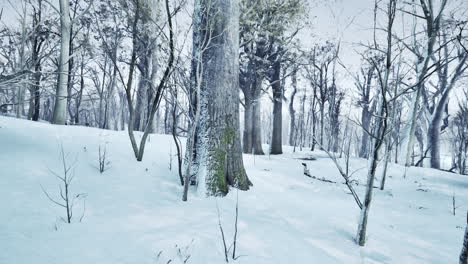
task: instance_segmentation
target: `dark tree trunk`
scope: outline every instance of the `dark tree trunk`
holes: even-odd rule
[[[80,110],[84,88],[85,84],[84,83],[84,60],[83,62],[84,56],[82,56],[82,59],[80,69],[80,89],[77,95],[75,105],[75,116],[74,118],[75,124],[79,124],[80,120]]]
[[[289,114],[290,118],[289,133],[289,145],[294,147],[295,143],[295,136],[296,130],[295,117],[294,100],[295,96],[297,92],[297,70],[295,70],[292,76],[292,87],[293,89],[290,97],[289,106]]]
[[[270,154],[282,154],[282,108],[283,92],[280,80],[281,63],[277,58],[273,64],[273,72],[271,80],[272,84],[273,96],[273,111],[272,140],[270,150]]]
[[[371,67],[368,71],[364,84],[361,86],[361,98],[360,103],[362,107],[361,119],[362,131],[362,137],[360,149],[359,153],[359,157],[364,158],[368,158],[368,153],[369,145],[368,147],[369,140],[369,136],[368,134],[370,130],[370,126],[372,117],[372,114],[374,106],[370,106],[371,102],[370,95],[370,91],[375,67]],[[375,100],[374,103],[375,105]]]
[[[368,151],[369,145],[368,147],[369,139],[369,135],[368,135],[370,127],[371,114],[370,114],[368,106],[364,106],[362,112],[361,120],[362,128],[362,136],[361,145],[359,153],[359,157],[363,158],[367,158],[368,156]]]
[[[323,143],[324,125],[324,103],[321,103],[320,106],[320,146],[322,146],[321,148],[323,148]]]
[[[42,48],[42,46],[45,40],[41,38],[38,25],[42,19],[42,0],[38,1],[38,7],[36,11],[33,16],[33,28],[36,30],[33,42],[32,53],[32,61],[34,64],[34,71],[35,69],[34,78],[34,84],[31,90],[33,99],[32,106],[33,107],[32,114],[32,121],[38,121],[40,116],[40,83],[42,76],[42,72],[41,59],[39,58],[39,54]]]
[[[33,95],[33,104],[34,110],[32,115],[32,119],[33,121],[37,121],[39,120],[40,110],[40,82],[42,77],[41,68],[40,64],[36,64],[34,78]]]

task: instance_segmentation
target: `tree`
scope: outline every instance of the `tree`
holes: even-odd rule
[[[296,142],[296,124],[295,115],[296,111],[294,108],[294,101],[297,91],[297,69],[296,67],[293,71],[292,78],[292,90],[289,101],[289,105],[288,107],[290,119],[289,132],[289,139],[288,141],[290,146],[295,146]]]
[[[243,151],[247,153],[263,154],[262,146],[261,111],[261,96],[268,90],[263,87],[263,81],[268,80],[273,92],[273,128],[271,138],[271,149],[270,154],[282,154],[282,104],[284,93],[281,77],[285,71],[282,67],[284,56],[288,49],[288,46],[299,30],[300,19],[304,0],[289,0],[285,1],[267,0],[263,1],[241,0],[240,39],[240,53],[240,86],[244,96],[244,118]]]
[[[282,104],[284,96],[284,83],[281,76],[286,76],[284,66],[284,61],[285,55],[288,51],[293,40],[301,28],[303,22],[300,18],[304,18],[302,12],[305,6],[304,2],[300,0],[283,1],[270,3],[269,12],[275,14],[279,14],[276,19],[276,27],[273,34],[269,36],[269,46],[267,59],[270,66],[268,73],[268,80],[272,89],[273,99],[273,114],[272,131],[270,147],[270,154],[282,154],[282,116]]]
[[[271,31],[270,27],[273,22],[270,15],[265,11],[266,7],[265,3],[251,0],[240,0],[240,14],[239,31],[240,39],[239,62],[240,65],[239,78],[240,89],[243,95],[244,117],[243,144],[243,152],[251,154],[260,155],[264,154],[262,146],[261,105],[261,98],[264,93],[263,84],[268,66],[266,59],[267,53],[267,39],[266,35]]]
[[[387,12],[388,18],[386,30],[387,34],[387,42],[385,58],[385,67],[382,73],[379,69],[378,75],[380,89],[379,98],[379,104],[373,136],[373,143],[370,157],[365,197],[358,224],[358,233],[356,239],[357,243],[361,246],[365,246],[368,216],[371,204],[374,185],[374,181],[379,157],[379,153],[384,141],[387,130],[388,106],[387,95],[389,83],[389,77],[391,70],[393,58],[392,57],[392,30],[396,12],[397,0],[389,0]],[[371,58],[371,63],[379,68],[380,62]],[[379,49],[376,45],[375,50]]]
[[[61,38],[60,45],[59,68],[59,74],[58,83],[56,88],[55,99],[55,104],[53,112],[52,123],[55,124],[63,125],[66,123],[67,115],[67,91],[69,75],[69,69],[71,28],[70,9],[70,4],[69,0],[59,0],[60,12],[60,22]]]
[[[414,84],[415,91],[410,104],[409,121],[410,123],[407,127],[405,135],[405,144],[403,147],[403,153],[405,157],[405,166],[411,166],[411,156],[413,151],[416,128],[418,118],[418,107],[425,81],[428,76],[429,68],[429,63],[434,53],[437,36],[440,30],[440,26],[443,12],[447,4],[447,0],[442,0],[438,13],[433,8],[433,0],[420,0],[420,5],[423,12],[422,16],[426,23],[425,36],[426,39],[423,48],[419,48],[420,44],[416,39],[417,34],[416,31],[416,23],[414,23],[412,35],[414,39],[413,48],[409,49],[416,55],[415,69],[417,77],[415,86]],[[405,46],[410,47],[410,44]],[[413,7],[415,4],[413,1]]]
[[[37,0],[37,6],[33,6],[33,25],[32,25],[34,33],[32,43],[32,51],[31,60],[34,67],[34,82],[30,90],[32,97],[32,104],[30,104],[30,109],[31,117],[33,121],[38,121],[40,113],[40,88],[42,76],[42,63],[43,57],[41,53],[44,48],[46,40],[48,39],[49,31],[42,23],[42,0]]]
[[[361,115],[361,121],[362,131],[361,144],[359,152],[359,157],[363,158],[367,158],[368,156],[369,133],[372,115],[375,110],[375,100],[372,100],[371,93],[372,81],[374,77],[375,66],[371,65],[361,69],[362,80],[359,75],[355,77],[355,84],[359,91],[360,99],[358,102],[359,106],[362,108]],[[370,102],[374,102],[373,104]]]
[[[307,68],[307,77],[312,87],[314,99],[313,100],[312,108],[315,109],[315,105],[317,104],[319,109],[319,118],[316,118],[315,112],[313,112],[314,123],[313,124],[313,134],[315,139],[316,130],[315,123],[316,123],[315,119],[319,120],[320,129],[317,143],[322,147],[324,146],[324,136],[326,113],[326,104],[329,103],[329,106],[335,104],[330,104],[329,100],[335,97],[337,91],[334,87],[335,85],[333,77],[335,74],[335,68],[333,66],[338,57],[338,49],[337,45],[327,40],[323,45],[316,45],[308,55],[310,67]],[[312,144],[313,148],[315,143]]]
[[[192,172],[197,179],[199,192],[209,195],[217,196],[227,194],[230,186],[243,190],[248,190],[251,183],[248,178],[243,165],[239,126],[239,64],[238,60],[239,54],[239,2],[235,0],[196,0],[195,5],[193,29],[194,38],[193,51],[196,68],[193,72],[196,76],[196,86],[191,87],[197,95],[196,112],[197,110],[196,122],[192,124],[191,144],[194,148],[189,148],[190,153],[186,156],[194,158],[189,160],[198,163],[198,170]],[[185,181],[186,187],[192,173],[189,169]],[[184,166],[191,168],[192,162]],[[183,199],[187,199],[186,192]]]
[[[145,0],[133,0],[130,5],[126,6],[128,13],[132,15],[129,24],[130,29],[131,49],[130,61],[128,62],[129,68],[127,80],[125,81],[121,70],[118,64],[116,55],[109,56],[114,66],[114,70],[123,84],[124,84],[125,96],[129,113],[127,127],[129,137],[134,154],[137,161],[142,161],[144,154],[145,147],[149,134],[152,130],[154,119],[158,109],[169,79],[173,71],[175,60],[174,32],[172,19],[180,8],[176,8],[175,12],[171,12],[169,4],[169,0],[165,0],[165,13],[167,21],[168,33],[168,44],[169,48],[167,62],[161,77],[158,83],[153,79],[150,83],[150,87],[154,93],[148,103],[148,116],[143,125],[143,135],[138,145],[134,132],[135,110],[133,91],[134,76],[137,65],[139,46],[139,34],[141,34],[140,25],[142,17],[152,7],[151,1]],[[104,46],[107,51],[111,50],[108,43],[104,40]],[[147,27],[144,30],[152,30]],[[101,35],[104,33],[99,29]]]
[[[452,59],[450,55],[448,44],[443,44],[447,42],[445,31],[440,38],[442,51],[432,56],[433,59],[437,68],[437,76],[438,82],[434,85],[435,91],[433,95],[429,96],[424,88],[421,91],[424,100],[425,112],[428,117],[427,146],[430,159],[430,167],[432,168],[441,169],[440,152],[441,144],[440,136],[442,132],[447,125],[443,126],[444,115],[447,111],[447,107],[450,93],[454,89],[457,82],[468,67],[468,52],[465,52],[458,44],[455,50],[456,50],[455,59],[456,64],[451,74],[449,71]]]
[[[272,89],[273,97],[273,116],[272,133],[270,147],[270,154],[283,154],[282,147],[282,105],[284,94],[284,92],[280,76],[281,76],[282,67],[281,58],[283,54],[283,45],[278,43],[272,45],[272,53],[269,57],[270,62],[271,66],[269,77],[269,81]],[[276,42],[275,40],[272,40],[272,44]]]

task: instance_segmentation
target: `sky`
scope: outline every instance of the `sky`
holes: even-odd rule
[[[347,51],[342,54],[343,60],[350,64],[354,64],[359,63],[359,56],[351,52],[353,44],[360,40],[367,41],[371,35],[369,28],[372,27],[372,16],[373,0],[308,0],[310,7],[310,18],[312,22],[311,26],[304,28],[300,34],[304,47],[309,47],[318,41],[323,41],[329,39],[340,39],[343,46]],[[17,23],[18,12],[21,12],[19,6],[20,0],[0,0],[0,9],[4,9],[1,21],[3,23],[9,24],[13,22]],[[49,1],[54,4],[57,1]],[[16,8],[11,7],[16,4]]]
[[[309,48],[318,43],[322,43],[327,40],[336,42],[340,41],[340,61],[352,72],[358,71],[361,63],[359,52],[359,44],[369,43],[372,39],[373,35],[373,16],[375,0],[307,0],[308,4],[310,24],[300,31],[299,36],[303,48]],[[12,5],[19,5],[20,0],[0,0],[0,9],[3,9],[2,23],[17,23],[17,19],[19,8],[12,8]],[[340,73],[338,85],[346,90],[353,89],[354,85],[353,80],[343,69],[339,69]],[[178,24],[183,25],[188,25],[192,8],[192,1],[189,0],[185,9],[179,19]],[[465,10],[468,9],[468,0],[449,0],[450,10],[455,6]],[[400,18],[396,18],[396,30],[400,31],[405,27]],[[383,13],[381,10],[377,19],[381,23],[385,23],[386,18],[382,17]],[[386,1],[378,0],[383,9]],[[440,4],[440,0],[433,0],[436,7]],[[299,80],[300,84],[305,85],[304,80]],[[57,0],[51,0],[50,3],[57,3]]]

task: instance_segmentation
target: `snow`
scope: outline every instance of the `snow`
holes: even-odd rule
[[[197,264],[224,263],[224,257],[216,207],[218,203],[227,244],[231,245],[234,234],[236,191],[223,198],[204,198],[191,189],[188,202],[181,202],[182,189],[175,169],[169,170],[169,151],[173,142],[170,136],[151,134],[143,162],[136,162],[126,133],[75,126],[56,126],[0,116],[0,220],[0,264],[70,264],[97,263],[101,264],[164,263],[181,263],[184,256],[191,255],[187,263]],[[370,210],[367,243],[365,247],[359,247],[354,242],[359,214],[358,208],[344,185],[321,182],[304,176],[301,162],[306,162],[312,175],[340,182],[340,176],[332,163],[323,152],[293,152],[290,148],[284,147],[286,154],[277,156],[244,156],[247,172],[254,185],[250,191],[239,193],[238,255],[242,256],[234,263],[425,263],[457,263],[463,237],[468,199],[468,177],[425,168],[409,168],[404,179],[404,168],[391,163],[385,192],[375,189],[373,203]],[[51,203],[41,189],[41,185],[54,199],[59,196],[58,181],[49,170],[60,172],[60,145],[62,143],[70,163],[76,159],[74,180],[71,187],[72,194],[86,193],[86,208],[82,222],[83,202],[76,203],[72,224],[66,224],[59,218],[65,216],[65,210]],[[99,144],[107,146],[109,169],[102,174],[97,170]],[[367,161],[360,159],[352,159],[352,170],[362,168],[353,176],[364,184]],[[452,196],[455,192],[458,207],[456,217],[452,215]],[[296,158],[314,155],[318,160],[304,161]],[[364,186],[356,186],[357,191],[363,198]],[[176,168],[176,158],[171,167]]]

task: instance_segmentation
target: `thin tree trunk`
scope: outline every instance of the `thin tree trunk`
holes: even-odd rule
[[[33,93],[33,103],[34,111],[33,109],[32,119],[33,121],[37,121],[39,120],[40,108],[40,83],[42,76],[41,69],[40,65],[36,64],[35,68],[34,79],[34,85],[32,89]]]
[[[392,30],[396,9],[396,0],[390,0],[388,7],[387,46],[385,71],[384,76],[380,78],[381,82],[381,90],[379,98],[378,117],[377,117],[372,149],[370,158],[366,189],[364,202],[361,211],[358,226],[357,243],[361,246],[365,246],[367,228],[368,216],[370,209],[374,184],[375,175],[379,158],[379,152],[384,140],[387,128],[388,109],[386,96],[388,89],[389,78],[392,62]]]
[[[289,106],[290,125],[289,126],[289,145],[291,146],[295,145],[295,119],[294,100],[295,96],[297,92],[297,71],[295,70],[292,76],[292,87],[293,89],[290,97]]]

